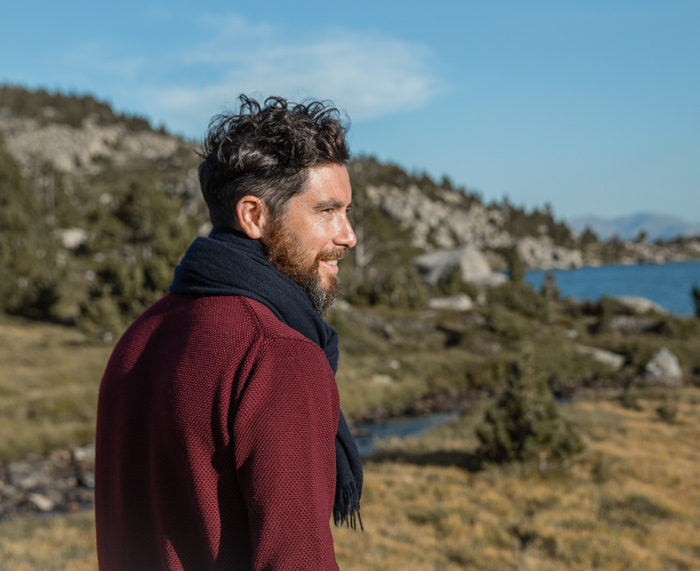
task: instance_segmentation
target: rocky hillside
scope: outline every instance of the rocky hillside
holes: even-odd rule
[[[49,171],[69,185],[111,175],[155,169],[158,173],[159,184],[166,193],[199,199],[199,187],[196,175],[196,144],[169,134],[163,129],[154,130],[144,118],[115,114],[106,103],[99,102],[88,96],[77,96],[28,90],[7,86],[0,86],[0,138],[25,177],[37,184],[42,171]],[[169,176],[165,170],[173,170]]]
[[[6,272],[0,285],[4,311],[42,318],[75,320],[101,331],[116,331],[167,288],[172,269],[193,237],[210,229],[197,181],[197,143],[170,135],[163,128],[155,129],[143,118],[115,113],[109,105],[92,98],[0,85],[0,251],[0,260]],[[700,240],[683,240],[670,243],[599,241],[591,231],[576,235],[562,222],[555,219],[549,206],[527,212],[506,200],[486,205],[478,195],[456,187],[446,178],[438,182],[421,173],[409,173],[397,165],[382,163],[370,157],[355,157],[349,167],[355,195],[354,223],[360,242],[343,268],[346,295],[352,302],[421,305],[434,290],[449,291],[451,279],[497,283],[500,279],[490,279],[491,271],[530,268],[562,268],[621,261],[660,261],[700,257]]]

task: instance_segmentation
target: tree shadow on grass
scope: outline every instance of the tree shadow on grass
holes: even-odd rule
[[[391,462],[406,463],[423,466],[459,467],[471,472],[477,472],[483,469],[482,459],[474,452],[470,452],[439,450],[427,452],[416,452],[396,450],[377,450],[367,457],[366,460],[373,463],[382,463]]]

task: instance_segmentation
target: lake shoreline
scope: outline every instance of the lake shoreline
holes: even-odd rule
[[[694,286],[700,286],[700,260],[687,260],[683,261],[669,261],[664,263],[610,264],[567,269],[548,269],[528,270],[525,275],[525,280],[539,292],[547,274],[552,274],[563,299],[573,299],[577,301],[597,301],[604,296],[611,297],[627,296],[644,298],[654,302],[678,317],[692,317],[695,313],[691,292]]]

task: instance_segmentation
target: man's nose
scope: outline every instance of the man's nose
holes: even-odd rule
[[[335,242],[339,245],[344,246],[347,248],[351,248],[355,246],[357,239],[351,224],[347,216],[343,216],[343,218],[337,233]]]

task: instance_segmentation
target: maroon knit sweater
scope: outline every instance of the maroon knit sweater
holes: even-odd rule
[[[335,491],[335,440],[340,404],[333,373],[320,347],[278,320],[268,308],[252,299],[236,296],[198,297],[168,294],[143,314],[125,333],[113,352],[101,384],[98,412],[95,500],[99,565],[102,570],[173,569],[337,569],[329,523]]]

